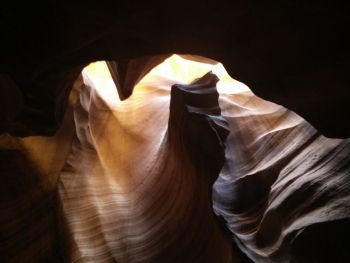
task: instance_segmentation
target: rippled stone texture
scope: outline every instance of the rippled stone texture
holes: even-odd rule
[[[188,85],[173,85],[169,94],[170,85],[163,90],[153,86],[143,88],[138,94],[125,101],[119,101],[110,108],[99,95],[88,75],[84,75],[86,86],[82,89],[79,104],[75,109],[77,135],[70,155],[61,175],[59,187],[65,212],[72,232],[76,249],[72,261],[80,259],[86,262],[107,261],[113,259],[119,262],[232,262],[231,240],[221,232],[212,210],[211,187],[218,175],[224,162],[224,144],[228,131],[225,127],[225,122],[220,116],[216,86],[218,79],[215,75],[209,73]]]
[[[145,76],[135,88],[131,97],[121,102],[111,76],[96,76],[87,68],[78,79],[71,95],[71,110],[62,129],[53,137],[37,137],[17,138],[9,136],[1,136],[1,170],[3,175],[1,194],[0,255],[5,262],[17,262],[25,258],[29,262],[208,262],[249,262],[249,258],[255,262],[347,262],[349,258],[348,242],[350,209],[349,171],[350,141],[323,137],[306,121],[286,108],[263,100],[254,95],[247,86],[230,78],[220,64],[202,63],[186,60],[178,56],[172,56]],[[197,61],[207,61],[197,57]]]

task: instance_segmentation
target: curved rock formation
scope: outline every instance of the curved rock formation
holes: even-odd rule
[[[188,86],[173,86],[171,92],[170,117],[167,109],[169,105],[169,92],[165,97],[164,90],[153,87],[142,90],[142,97],[135,96],[111,109],[105,103],[98,95],[92,83],[85,87],[80,96],[79,104],[75,109],[77,136],[73,144],[71,153],[60,177],[59,185],[65,214],[72,232],[76,250],[71,261],[75,262],[78,258],[84,262],[104,262],[113,259],[118,262],[232,262],[230,239],[222,234],[215,220],[211,204],[211,186],[215,180],[224,162],[223,142],[227,134],[223,127],[217,124],[216,115],[221,114],[218,105],[218,94],[215,88],[217,77],[209,74]],[[155,89],[152,93],[148,89]]]
[[[135,87],[133,94],[127,100],[121,100],[105,64],[95,64],[85,69],[73,88],[64,124],[54,137],[37,137],[17,138],[6,135],[1,135],[1,169],[3,176],[0,225],[0,258],[6,262],[159,262],[346,262],[350,259],[348,242],[350,210],[349,206],[350,192],[349,182],[350,154],[349,140],[326,138],[302,118],[290,110],[255,96],[247,86],[230,78],[222,65],[197,57],[190,60],[174,55],[150,71]],[[97,65],[102,65],[107,71],[95,72],[100,69]]]
[[[255,262],[305,262],[309,259],[319,262],[344,260],[348,257],[346,244],[336,247],[329,246],[327,252],[320,249],[330,242],[325,235],[320,244],[309,245],[311,253],[300,252],[306,244],[303,234],[314,226],[332,224],[340,240],[345,240],[345,231],[340,235],[338,221],[348,220],[350,213],[348,202],[350,194],[347,175],[349,170],[349,141],[327,139],[296,114],[282,107],[262,100],[254,95],[249,89],[229,78],[220,66],[190,62],[174,56],[153,71],[136,87],[134,95],[124,102],[111,98],[113,93],[106,93],[107,104],[100,98],[91,81],[79,99],[85,110],[76,110],[79,142],[69,160],[68,172],[62,174],[63,203],[67,210],[67,217],[72,219],[71,225],[77,248],[77,257],[89,261],[98,256],[129,262],[225,262],[230,260],[232,252],[222,229],[218,238],[215,233],[218,229],[212,214],[210,187],[217,177],[224,160],[224,167],[214,185],[213,207],[216,215],[226,223],[234,241],[245,254]],[[190,85],[173,85],[169,96],[170,83],[187,82],[211,69],[223,79],[218,85],[219,105],[213,75],[207,75]],[[225,160],[222,152],[228,128],[230,134],[226,142]],[[85,143],[89,144],[88,157],[79,157],[79,152],[86,154]],[[174,68],[173,74],[165,75],[166,67]],[[152,76],[159,74],[158,82],[152,82]],[[239,261],[239,255],[233,254],[234,261]],[[170,100],[170,116],[167,115]],[[190,69],[197,66],[198,72]],[[138,120],[137,126],[132,120]]]

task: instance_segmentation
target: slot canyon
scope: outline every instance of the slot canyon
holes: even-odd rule
[[[347,36],[350,26],[350,4],[345,1],[228,1],[81,1],[45,1],[1,3],[0,14],[1,45],[0,54],[0,262],[206,262],[211,263],[350,262],[350,93],[348,77],[350,68],[350,44]]]

